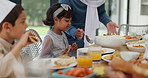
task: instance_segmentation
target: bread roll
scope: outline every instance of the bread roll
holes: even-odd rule
[[[40,41],[37,37],[33,36],[29,36],[28,39],[29,43],[30,42],[36,43]]]
[[[66,59],[67,58],[63,59],[65,58],[61,59],[60,59],[54,62],[57,66],[69,66],[71,64],[76,62],[76,61],[75,57],[73,57]]]

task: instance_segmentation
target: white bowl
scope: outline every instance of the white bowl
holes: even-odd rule
[[[125,37],[123,37],[118,35],[115,35],[111,36],[96,36],[95,41],[96,44],[106,47],[114,48],[118,48],[124,45],[126,40]]]
[[[139,47],[141,48],[137,47],[132,47],[135,45],[139,45],[146,46],[143,44],[129,44],[131,45],[127,44],[128,49],[132,51],[143,52],[145,51],[145,47],[143,48]]]
[[[139,52],[127,51],[122,51],[124,52],[120,52],[120,54],[121,58],[125,60],[125,61],[129,61],[133,59],[137,59],[140,53]]]

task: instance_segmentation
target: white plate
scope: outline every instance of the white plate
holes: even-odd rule
[[[107,62],[111,62],[111,60],[105,59],[106,56],[110,56],[112,54],[107,54],[109,55],[104,55],[100,58],[103,60]]]
[[[132,51],[143,52],[145,51],[145,48],[133,47],[135,45],[141,45],[145,47],[145,44],[131,44],[129,45],[127,44],[128,49]]]
[[[53,66],[57,66],[53,63],[56,61],[62,58],[46,58],[48,59],[44,59],[47,65],[48,60],[51,60],[51,63],[48,64],[49,68],[52,69],[62,69],[72,67],[77,65],[77,62],[73,63],[68,66],[56,67]]]
[[[111,53],[115,52],[115,50],[110,48],[103,48],[101,49],[106,49],[106,52],[102,52],[102,54]]]

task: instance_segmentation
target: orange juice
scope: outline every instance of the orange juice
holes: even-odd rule
[[[100,60],[101,58],[101,52],[90,52],[88,53],[92,56],[92,60]]]
[[[87,67],[88,67],[92,66],[92,58],[89,56],[81,56],[77,58],[78,66]]]

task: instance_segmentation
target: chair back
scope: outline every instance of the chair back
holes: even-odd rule
[[[27,61],[30,61],[39,56],[40,52],[41,52],[41,48],[42,40],[38,33],[33,29],[28,29],[34,32],[32,33],[36,35],[36,36],[40,41],[37,43],[31,44],[27,46],[22,49],[22,53],[21,54],[23,58]]]
[[[118,31],[119,35],[125,36],[126,35],[134,36],[137,35],[143,35],[148,34],[148,25],[132,25],[126,24],[122,24]]]

